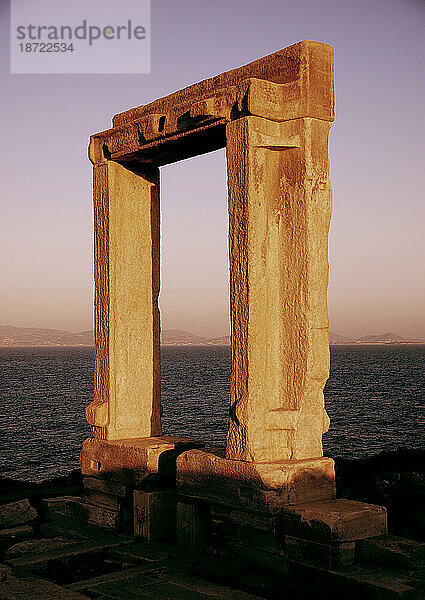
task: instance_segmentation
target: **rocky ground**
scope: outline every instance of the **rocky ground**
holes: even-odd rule
[[[76,523],[66,512],[67,499],[82,494],[82,475],[77,471],[63,478],[36,484],[0,479],[0,600],[118,600],[167,599],[204,600],[213,598],[243,600],[262,598],[291,599],[312,597],[292,587],[285,587],[279,575],[259,571],[237,558],[230,564],[214,564],[214,558],[189,554],[170,544],[132,540],[130,536]],[[300,565],[303,575],[299,580],[317,578],[318,583],[315,598],[368,598],[380,600],[422,598],[425,594],[425,524],[424,512],[425,486],[425,451],[400,450],[359,461],[336,460],[338,496],[383,505],[388,508],[390,535],[364,540],[356,545],[356,562],[331,573],[308,565]],[[321,584],[329,579],[325,591]]]

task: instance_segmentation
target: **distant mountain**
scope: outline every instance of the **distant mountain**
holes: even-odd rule
[[[356,341],[351,338],[330,332],[330,344],[333,345],[351,344],[356,343],[354,342]]]
[[[35,328],[28,328],[8,326],[0,326],[0,347],[29,346],[94,346],[94,336],[92,331],[84,331],[75,333],[62,330]],[[217,338],[206,338],[196,335],[184,330],[173,329],[161,331],[161,345],[166,346],[230,346],[230,335]],[[378,335],[368,335],[357,338],[350,338],[330,332],[330,345],[377,344],[411,344],[415,343],[422,344],[424,340],[411,340],[390,332]]]
[[[391,332],[374,335],[367,335],[355,338],[349,338],[330,332],[330,341],[331,345],[341,345],[348,344],[346,345],[375,344],[421,344],[425,342],[419,339],[414,340],[400,336]]]
[[[201,345],[230,345],[230,336],[228,336],[217,338],[204,338],[193,334],[184,330],[175,329],[171,330],[165,330],[161,332],[161,344],[164,346],[178,346]]]
[[[387,332],[387,333],[375,335],[367,335],[360,337],[355,340],[356,344],[390,344],[407,343],[411,343],[414,341],[395,334],[391,332]]]
[[[205,340],[202,338],[184,330],[174,329],[169,330],[163,330],[161,333],[161,344],[165,346],[173,345],[203,345]]]
[[[51,329],[15,327],[9,326],[0,326],[0,346],[6,347],[19,346],[93,346],[94,342],[93,331],[86,331],[75,333],[67,331]]]
[[[222,337],[216,338],[215,338],[207,340],[207,345],[211,345],[230,346],[231,342],[230,337],[230,335]]]

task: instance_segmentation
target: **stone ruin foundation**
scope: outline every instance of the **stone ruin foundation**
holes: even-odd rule
[[[242,557],[283,576],[310,577],[316,567],[329,570],[353,563],[357,540],[387,533],[385,508],[336,498],[334,460],[322,456],[322,435],[330,425],[324,406],[323,389],[329,374],[329,343],[327,301],[328,269],[328,234],[331,212],[331,188],[329,180],[328,135],[334,116],[333,49],[325,44],[305,40],[264,58],[114,116],[112,129],[91,136],[89,155],[94,167],[95,270],[95,398],[85,411],[93,436],[84,442],[81,455],[85,498],[69,503],[68,511],[81,520],[150,540],[174,540],[183,548],[221,558]],[[160,211],[159,166],[226,147],[228,187],[231,336],[232,351],[230,415],[226,449],[205,449],[202,441],[161,435],[160,409],[160,320],[158,306],[160,271],[159,253]]]

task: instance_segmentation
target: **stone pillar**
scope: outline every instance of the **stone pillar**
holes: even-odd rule
[[[329,180],[328,141],[330,121],[313,118],[299,118],[279,123],[255,116],[247,116],[227,123],[227,146],[229,206],[230,291],[232,338],[231,407],[226,458],[258,462],[295,461],[322,457],[322,434],[328,430],[329,422],[324,406],[323,389],[329,374],[329,342],[327,304],[328,264],[328,234],[331,212],[331,188]]]
[[[86,408],[87,421],[92,427],[92,438],[84,441],[81,454],[82,473],[84,474],[84,498],[68,503],[68,514],[83,523],[92,523],[106,528],[133,532],[133,509],[145,502],[150,511],[144,513],[143,528],[138,519],[135,534],[156,539],[167,534],[168,538],[175,535],[175,459],[182,450],[202,446],[201,442],[161,435],[160,419],[160,324],[158,307],[160,264],[159,264],[160,213],[159,212],[159,166],[136,164],[128,160],[125,165],[110,159],[103,143],[92,139],[89,152],[94,168],[94,226],[95,226],[95,385],[93,402]],[[171,506],[171,521],[161,523],[161,512],[173,496],[174,505]],[[138,490],[134,504],[134,490]]]
[[[95,283],[95,381],[94,400],[86,409],[87,422],[92,426],[93,437],[108,440],[148,437],[161,434],[160,411],[160,331],[158,303],[159,282],[159,170],[156,166],[132,170],[116,162],[104,159],[94,164]]]
[[[322,434],[328,429],[329,420],[324,407],[323,389],[329,374],[329,341],[327,307],[328,261],[327,254],[328,234],[331,212],[331,193],[327,147],[330,121],[305,117],[279,122],[253,115],[230,121],[226,127],[226,146],[228,165],[230,286],[232,337],[231,405],[226,457],[196,450],[184,453],[178,460],[178,484],[180,494],[242,507],[246,510],[276,512],[283,506],[334,498],[335,494],[334,460],[322,456]]]

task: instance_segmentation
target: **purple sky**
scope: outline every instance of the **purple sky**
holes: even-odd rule
[[[9,75],[9,3],[0,0],[1,98],[1,277],[0,324],[81,330],[92,328],[92,233],[91,166],[85,154],[89,134],[108,128],[113,114],[151,100],[304,39],[327,42],[335,46],[336,120],[331,131],[330,151],[334,206],[330,240],[330,273],[329,306],[331,329],[339,334],[356,335],[392,330],[402,335],[425,338],[424,299],[424,104],[424,38],[425,4],[419,0],[242,0],[205,2],[197,0],[152,0],[152,73],[148,75]],[[163,261],[161,303],[163,328],[183,328],[202,335],[218,336],[228,333],[227,229],[224,151],[162,168]]]

